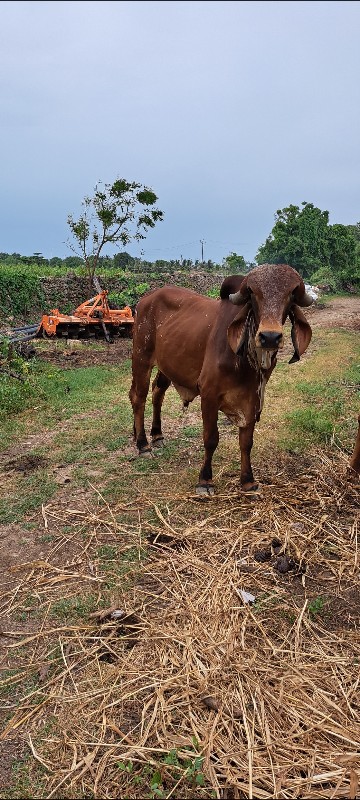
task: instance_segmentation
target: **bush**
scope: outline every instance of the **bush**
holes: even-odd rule
[[[6,316],[23,317],[30,313],[37,304],[41,307],[44,303],[45,297],[41,285],[40,278],[24,270],[7,267],[2,266],[0,272],[0,313]]]
[[[6,415],[15,414],[24,409],[30,405],[37,391],[30,378],[30,367],[28,363],[18,355],[11,344],[5,339],[0,342],[0,411]]]
[[[149,291],[150,285],[146,283],[135,284],[130,280],[126,289],[119,293],[111,292],[108,297],[110,304],[115,305],[120,308],[127,306],[134,307],[137,303],[142,295]]]
[[[314,286],[325,287],[328,291],[335,292],[341,290],[341,283],[339,277],[335,275],[329,266],[322,266],[312,274],[310,278],[310,284]]]

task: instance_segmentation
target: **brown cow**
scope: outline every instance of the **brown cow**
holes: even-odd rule
[[[151,431],[152,445],[156,446],[162,443],[161,408],[166,390],[172,382],[186,406],[197,396],[201,397],[205,459],[200,472],[197,494],[213,494],[212,469],[212,458],[219,441],[217,421],[219,409],[238,427],[241,456],[241,486],[246,491],[256,490],[250,459],[255,422],[259,420],[263,404],[265,386],[276,364],[278,350],[283,344],[283,326],[287,317],[291,319],[294,354],[290,363],[298,360],[311,341],[311,329],[299,306],[309,306],[313,300],[306,294],[302,277],[288,265],[264,264],[250,271],[247,276],[232,276],[225,279],[221,287],[219,300],[204,297],[184,288],[168,286],[151,291],[139,301],[135,317],[132,360],[133,380],[129,395],[134,413],[134,436],[140,454],[148,454],[150,450],[144,427],[144,411],[152,369],[156,364],[158,371],[152,385],[153,417]]]
[[[350,465],[351,469],[360,474],[360,414],[358,420],[359,425],[358,429],[356,442],[354,451],[352,457],[350,461]]]

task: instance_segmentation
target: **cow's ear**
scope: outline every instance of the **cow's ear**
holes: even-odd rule
[[[227,329],[227,336],[229,344],[234,353],[237,355],[241,354],[241,351],[244,344],[251,313],[252,310],[251,303],[246,303]]]
[[[289,363],[293,363],[299,361],[300,357],[306,350],[311,340],[312,334],[312,330],[304,314],[297,305],[293,305],[289,313],[289,316],[292,324],[291,335],[294,348],[294,353]]]

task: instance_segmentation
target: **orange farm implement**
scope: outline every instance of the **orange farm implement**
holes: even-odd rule
[[[134,320],[131,309],[128,305],[122,309],[112,308],[108,300],[108,290],[102,290],[96,295],[78,306],[71,315],[63,314],[56,308],[43,315],[39,324],[13,328],[9,334],[10,342],[24,342],[37,338],[95,339],[105,339],[109,342],[113,341],[114,337],[131,337]]]

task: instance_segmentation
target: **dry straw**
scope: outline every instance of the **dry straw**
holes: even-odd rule
[[[30,674],[40,676],[40,687],[28,688],[15,709],[9,704],[9,718],[1,736],[5,742],[24,735],[33,759],[44,771],[37,797],[125,797],[314,798],[356,798],[360,773],[359,676],[360,650],[359,623],[359,484],[345,482],[345,462],[336,457],[313,453],[311,470],[292,475],[293,461],[271,466],[270,481],[257,499],[238,494],[235,479],[222,480],[223,494],[201,504],[193,496],[172,495],[152,477],[151,486],[135,503],[109,508],[97,494],[98,508],[75,508],[60,512],[50,505],[43,509],[44,525],[50,530],[65,519],[73,532],[59,541],[46,561],[20,565],[11,575],[17,584],[3,594],[3,610],[6,614],[19,608],[27,591],[38,598],[40,612],[31,633],[25,638],[16,630],[4,630],[12,659],[24,647],[27,659],[9,680],[18,693]],[[115,543],[126,553],[139,553],[140,563],[133,562],[132,579],[120,580],[107,595],[108,609],[102,607],[107,578],[96,555],[99,544]],[[82,618],[81,624],[55,623],[50,611],[55,598],[72,597],[80,591],[95,596],[95,612]],[[244,592],[256,597],[252,605]]]

